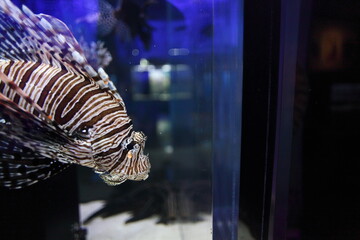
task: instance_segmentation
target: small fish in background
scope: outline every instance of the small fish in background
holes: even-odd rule
[[[16,189],[28,186],[57,174],[71,164],[76,164],[92,168],[108,185],[117,185],[127,180],[145,180],[148,176],[150,169],[149,157],[144,152],[146,137],[143,133],[134,131],[131,119],[128,117],[124,102],[106,73],[101,67],[96,70],[90,65],[77,41],[66,25],[58,19],[44,14],[35,14],[24,5],[21,10],[9,0],[0,0],[0,186]]]
[[[146,50],[150,49],[152,41],[154,28],[149,23],[149,21],[164,21],[168,22],[173,21],[184,21],[185,18],[182,12],[175,6],[171,3],[165,0],[119,0],[117,7],[113,7],[110,3],[105,0],[98,0],[98,11],[76,20],[76,23],[86,22],[87,23],[93,24],[97,23],[98,29],[98,34],[101,36],[106,36],[115,32],[122,42],[130,42],[139,37],[143,44]]]
[[[101,36],[105,36],[111,34],[114,30],[122,42],[131,42],[138,36],[146,49],[150,49],[150,45],[151,45],[153,28],[148,24],[146,11],[149,6],[158,2],[155,0],[146,0],[142,1],[130,0],[120,0],[117,7],[115,8],[105,0],[99,0],[98,5],[99,11],[88,15],[82,18],[77,19],[76,23],[86,22],[89,23],[97,23],[98,29],[98,34]]]
[[[202,27],[200,31],[202,35],[209,38],[213,37],[213,24],[209,24],[205,25],[204,27]]]

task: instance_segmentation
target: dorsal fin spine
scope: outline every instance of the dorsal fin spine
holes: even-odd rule
[[[41,20],[39,22],[39,26],[40,26],[44,29],[42,30],[49,31],[53,31],[53,27],[51,25],[45,18],[41,18]]]
[[[25,5],[22,5],[22,9],[25,14],[32,20],[34,21],[38,21],[38,19],[36,15]],[[33,25],[34,27],[34,24]]]

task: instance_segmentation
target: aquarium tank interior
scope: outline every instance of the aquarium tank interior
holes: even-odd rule
[[[238,226],[238,197],[239,185],[241,102],[243,8],[240,0],[236,5],[229,1],[105,0],[76,1],[68,0],[19,1],[13,0],[14,4],[20,8],[23,4],[35,14],[43,13],[59,19],[67,25],[79,44],[89,64],[95,69],[102,67],[120,94],[134,128],[147,136],[144,153],[148,154],[151,166],[148,178],[143,181],[127,181],[117,186],[108,186],[91,167],[72,166],[57,175],[28,187],[15,190],[2,189],[1,196],[5,214],[1,214],[1,236],[7,239],[210,239],[217,234],[226,238],[236,238]],[[53,29],[68,39],[68,35],[51,18],[43,17],[53,27],[40,23],[38,31],[44,25],[46,30]],[[4,14],[13,15],[17,11],[7,13],[7,7],[3,7]],[[72,54],[76,64],[82,62]],[[214,228],[214,224],[218,225],[219,231]],[[29,10],[23,10],[27,16]]]
[[[153,239],[158,240],[265,240],[360,239],[360,181],[358,158],[360,94],[359,75],[359,42],[360,5],[358,1],[322,0],[0,0],[0,239],[73,240]]]

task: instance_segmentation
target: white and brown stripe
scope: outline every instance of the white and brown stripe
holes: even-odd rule
[[[92,81],[81,75],[77,75],[49,65],[30,62],[14,61],[0,61],[0,70],[4,73],[38,105],[48,113],[61,128],[66,130],[71,134],[77,130],[86,126],[97,130],[91,140],[91,147],[94,154],[101,153],[101,162],[103,169],[109,169],[113,164],[111,160],[115,154],[121,155],[121,148],[117,149],[126,136],[128,136],[132,128],[132,125],[122,105],[110,94],[102,89]],[[23,99],[5,83],[1,83],[1,91],[4,95],[24,109],[34,114],[38,114],[36,110]],[[75,147],[68,151],[68,156],[77,156],[76,161],[81,164],[80,159],[88,157],[88,151],[81,151],[80,148]],[[111,153],[109,157],[105,156],[107,152]]]

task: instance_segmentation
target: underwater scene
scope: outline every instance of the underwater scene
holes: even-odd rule
[[[238,188],[240,143],[241,61],[241,4],[224,0],[0,0],[0,212],[0,239],[87,239],[91,240],[120,239],[198,239],[235,239],[238,226]],[[233,118],[225,117],[233,111],[232,106],[237,111]],[[215,230],[213,224],[224,231]],[[252,239],[250,235],[241,239]]]

